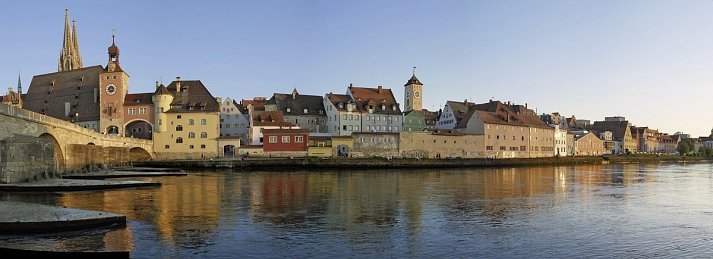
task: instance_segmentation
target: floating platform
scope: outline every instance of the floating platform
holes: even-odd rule
[[[0,191],[9,192],[59,192],[82,191],[87,191],[115,189],[146,187],[158,187],[162,184],[157,182],[133,181],[118,181],[96,180],[55,179],[54,179],[40,181],[6,184],[0,184]]]

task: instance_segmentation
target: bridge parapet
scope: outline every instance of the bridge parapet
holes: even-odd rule
[[[53,140],[55,144],[55,163],[60,173],[65,169],[72,170],[86,166],[86,161],[126,162],[138,159],[150,159],[154,157],[153,146],[153,141],[149,140],[103,134],[70,122],[0,103],[0,140],[15,135],[25,135],[35,137],[42,137]],[[89,156],[102,154],[103,159],[85,159],[81,156]],[[76,147],[81,146],[93,145],[98,147],[92,148],[86,148]],[[108,153],[121,154],[113,157]]]

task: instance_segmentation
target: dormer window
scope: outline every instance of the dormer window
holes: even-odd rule
[[[304,108],[303,111],[303,113],[308,113],[308,108]]]
[[[344,107],[344,105],[341,101],[339,104],[338,102],[338,107],[341,109],[345,108]]]
[[[291,112],[291,108],[287,107],[289,108],[286,108],[286,112],[289,112],[287,113]]]
[[[385,110],[385,105],[382,104],[381,106],[381,110]]]

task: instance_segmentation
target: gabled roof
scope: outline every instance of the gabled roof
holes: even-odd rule
[[[322,96],[306,95],[299,95],[296,90],[291,94],[274,93],[271,99],[267,101],[267,104],[274,105],[276,106],[278,111],[282,111],[284,115],[303,115],[326,116],[324,107],[323,98]],[[304,112],[306,108],[307,112]]]
[[[124,102],[124,106],[146,105],[153,105],[152,99],[153,93],[138,93],[134,94],[126,94]]]
[[[252,113],[252,117],[251,126],[275,126],[290,127],[294,127],[295,125],[284,121],[283,113],[279,111],[261,111]]]
[[[469,112],[469,108],[475,105],[474,103],[465,101],[463,102],[451,101],[447,101],[446,105],[449,106],[455,117],[456,121],[456,123],[458,123],[467,115],[465,114]]]
[[[380,86],[377,88],[351,87],[348,88],[351,97],[352,96],[361,110],[366,111],[372,110],[372,113],[379,114],[401,114],[399,106],[395,99],[391,90]]]
[[[455,128],[466,128],[469,120],[475,113],[485,124],[494,124],[518,126],[542,128],[552,128],[532,113],[528,112],[520,107],[504,104],[499,101],[491,101],[487,103],[474,105],[470,106],[468,112],[463,119],[458,122]]]
[[[255,97],[257,98],[249,99],[245,99],[241,100],[238,106],[246,110],[247,110],[249,105],[253,105],[253,110],[260,111],[264,111],[265,109],[265,105],[268,101],[262,97]]]
[[[174,98],[171,104],[171,107],[168,112],[218,112],[220,111],[218,102],[216,100],[203,84],[200,80],[181,80],[180,83],[182,89],[178,93],[176,88],[177,84],[177,80],[172,82],[166,87],[173,94]]]
[[[23,108],[38,113],[43,113],[49,116],[62,119],[68,119],[65,115],[65,103],[69,103],[76,107],[71,108],[70,114],[80,113],[80,121],[89,120],[96,120],[99,118],[100,106],[100,102],[94,102],[95,90],[99,89],[99,74],[105,72],[104,68],[100,65],[60,72],[51,73],[34,76],[23,100]]]
[[[356,104],[352,98],[348,95],[345,95],[329,93],[325,97],[335,106],[338,111],[348,111],[347,108],[347,104],[354,104],[354,111],[356,112],[360,112],[361,110]],[[340,103],[342,104],[340,108]]]
[[[629,125],[628,121],[595,121],[591,126],[592,130],[601,132],[602,131],[608,131],[612,132],[612,136],[613,140],[619,141],[623,141],[627,129],[629,129]]]

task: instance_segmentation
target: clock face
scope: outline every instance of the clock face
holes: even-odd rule
[[[414,91],[414,97],[418,98],[419,96],[420,98],[420,94],[417,90],[415,93]]]
[[[108,84],[106,87],[106,93],[110,95],[112,95],[116,93],[116,86],[113,84]]]

